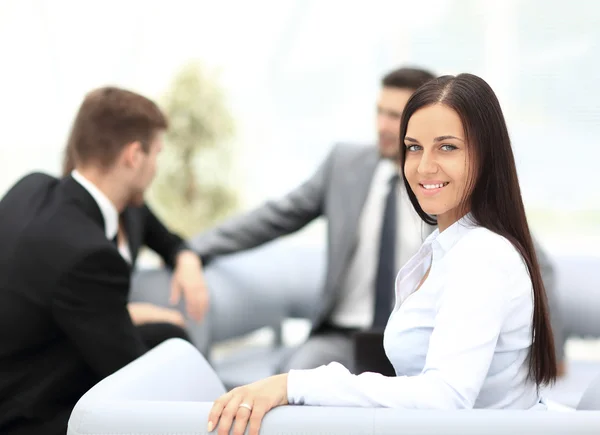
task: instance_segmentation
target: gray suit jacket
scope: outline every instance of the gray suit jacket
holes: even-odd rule
[[[342,144],[335,146],[311,178],[281,199],[267,202],[253,211],[231,219],[193,239],[190,244],[203,258],[232,253],[255,247],[300,229],[318,217],[325,216],[328,224],[327,265],[322,304],[314,309],[313,329],[317,329],[328,316],[333,308],[340,291],[342,281],[357,243],[358,227],[361,212],[368,194],[372,178],[380,157],[376,147]],[[558,311],[554,291],[554,275],[552,265],[540,246],[535,243],[543,278],[546,285],[552,311]],[[557,312],[552,314],[553,326],[557,335],[563,329]],[[423,224],[423,238],[430,234],[434,227]]]
[[[313,317],[313,327],[317,328],[327,318],[335,303],[344,274],[348,266],[357,243],[358,226],[360,217],[380,155],[375,146],[365,146],[341,144],[335,146],[311,178],[281,199],[269,202],[246,214],[233,218],[192,240],[191,245],[203,258],[231,253],[254,247],[299,230],[317,217],[325,216],[328,225],[327,264],[322,303],[316,310]],[[424,225],[424,237],[431,231],[431,227]]]

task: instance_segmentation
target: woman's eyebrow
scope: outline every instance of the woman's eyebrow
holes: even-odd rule
[[[460,138],[450,135],[445,135],[443,136],[435,137],[434,142],[439,142],[444,140],[453,139],[455,139],[464,142],[464,140]]]

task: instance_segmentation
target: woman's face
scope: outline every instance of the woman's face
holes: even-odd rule
[[[460,206],[468,186],[470,162],[462,123],[457,113],[449,107],[442,104],[435,104],[418,109],[409,119],[404,142],[406,149],[404,168],[406,178],[422,209],[428,214],[437,216],[440,232],[458,220],[466,210],[460,210]]]

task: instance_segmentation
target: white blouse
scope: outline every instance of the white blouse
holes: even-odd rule
[[[288,400],[290,404],[334,406],[383,407],[415,409],[462,409],[469,408],[524,409],[544,407],[534,381],[528,379],[528,356],[532,340],[533,295],[532,284],[527,268],[520,254],[508,240],[484,228],[473,225],[466,216],[441,233],[437,230],[428,237],[418,252],[400,271],[396,280],[396,303],[385,330],[384,345],[386,353],[396,372],[396,377],[388,377],[374,373],[352,374],[340,364],[335,362],[312,370],[291,370],[288,376]],[[415,290],[431,265],[429,275],[419,289]]]

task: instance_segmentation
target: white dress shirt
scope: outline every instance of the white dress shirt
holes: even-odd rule
[[[103,217],[106,238],[112,241],[117,234],[119,227],[119,214],[116,208],[110,199],[94,184],[76,170],[72,170],[71,176],[92,196],[98,206]],[[118,243],[118,249],[121,255],[127,262],[131,263],[131,255],[127,241],[124,236]]]
[[[504,238],[484,228],[473,225],[465,217],[441,233],[437,230],[427,239],[419,251],[398,274],[396,282],[396,303],[385,330],[384,345],[387,356],[395,368],[397,377],[387,377],[374,373],[352,374],[337,362],[311,370],[291,370],[288,376],[288,399],[291,404],[428,409],[452,409],[475,408],[514,409],[546,408],[538,395],[535,383],[528,379],[528,355],[532,341],[533,291],[527,267],[517,250]],[[429,274],[422,286],[415,291],[429,267]]]
[[[331,316],[332,323],[338,326],[356,328],[367,328],[371,326],[373,319],[375,300],[375,283],[382,223],[386,200],[388,194],[391,188],[390,181],[393,176],[398,174],[398,167],[390,160],[382,159],[376,168],[360,219],[358,231],[358,243],[342,286],[340,298]],[[399,179],[398,194],[396,260],[398,270],[416,253],[424,238],[424,225],[411,204],[401,179]]]

